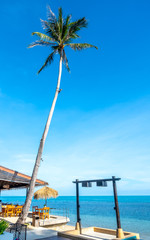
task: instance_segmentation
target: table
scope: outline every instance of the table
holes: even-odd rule
[[[9,216],[7,215],[13,216],[17,216],[21,213],[22,209],[22,206],[17,206],[17,207],[13,205],[7,205],[9,206],[6,205],[4,206],[2,206],[2,213],[4,216],[5,217]]]

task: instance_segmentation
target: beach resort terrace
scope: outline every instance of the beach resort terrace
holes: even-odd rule
[[[68,213],[66,209],[53,209],[49,207],[38,207],[38,205],[36,206],[32,206],[32,211],[29,212],[27,219],[27,224],[29,225],[40,226],[44,227],[65,224],[69,222]],[[0,191],[5,191],[13,189],[18,190],[16,189],[21,189],[25,188],[27,194],[30,183],[31,177],[23,173],[7,168],[3,166],[0,166]],[[0,219],[3,219],[12,224],[15,224],[22,211],[23,205],[21,205],[17,203],[16,204],[11,202],[2,202],[0,208]],[[48,183],[42,180],[38,179],[37,178],[35,186],[37,187],[42,186],[46,186],[49,184]]]
[[[21,232],[20,238],[18,239],[25,240],[39,240],[37,239],[46,240],[62,240],[73,239],[82,240],[86,239],[109,240],[109,239],[114,240],[124,240],[139,239],[139,234],[130,232],[122,231],[121,226],[119,212],[118,200],[117,196],[116,181],[120,181],[120,178],[111,177],[113,178],[107,179],[87,180],[81,181],[77,180],[73,182],[76,186],[76,191],[77,221],[75,227],[66,225],[69,221],[68,215],[64,216],[52,215],[50,212],[50,207],[46,207],[40,208],[37,206],[32,206],[32,211],[29,212],[26,223],[27,223]],[[118,227],[117,230],[100,228],[101,227],[95,227],[81,228],[80,210],[79,197],[79,183],[84,187],[91,187],[95,181],[98,187],[107,187],[107,182],[112,182],[114,191],[115,208]],[[28,189],[30,182],[31,177],[13,170],[0,166],[0,190],[9,190],[13,189],[24,188]],[[11,204],[2,203],[2,210],[0,214],[0,220],[3,219],[9,223],[10,225],[6,233],[9,240],[14,239],[14,235],[17,228],[16,222],[22,210],[22,206]],[[36,182],[36,186],[48,185],[48,183],[37,179]]]

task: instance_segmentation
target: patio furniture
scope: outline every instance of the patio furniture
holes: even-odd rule
[[[14,212],[15,210],[15,214],[16,218],[18,215],[19,217],[22,211],[23,206],[17,206],[16,208],[15,206]]]
[[[2,206],[2,211],[1,215],[4,217],[6,217],[11,216],[9,217],[15,216],[15,206],[11,205],[5,205],[7,206]]]
[[[49,214],[50,208],[49,207],[45,207],[38,210],[40,211],[39,214],[40,219],[44,219],[48,218],[49,220]]]
[[[7,215],[6,207],[2,207],[2,211],[1,215],[4,217],[8,216]]]
[[[38,206],[33,206],[32,209],[32,219],[34,215],[39,215],[39,211]]]
[[[7,206],[6,209],[5,207],[6,213],[7,218],[8,216],[12,217],[15,216],[15,206],[9,206],[11,205]]]

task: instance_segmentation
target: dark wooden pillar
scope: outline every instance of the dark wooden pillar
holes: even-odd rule
[[[117,190],[115,178],[113,175],[112,180],[113,186],[114,198],[115,204],[115,208],[114,208],[116,212],[117,227],[117,228],[121,229],[121,223],[120,219],[119,206],[118,201]]]
[[[0,198],[0,214],[2,211],[2,200]],[[1,195],[1,189],[0,191],[0,197]]]
[[[81,226],[80,211],[79,196],[79,184],[77,178],[76,181],[76,203],[77,217],[76,230],[77,228],[80,232],[81,235]]]
[[[26,191],[26,197],[27,197],[29,189],[27,186]]]

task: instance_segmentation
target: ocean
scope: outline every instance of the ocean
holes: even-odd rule
[[[140,234],[141,239],[146,240],[150,240],[150,196],[118,196],[120,212],[122,229],[126,231],[136,232]],[[116,219],[114,207],[114,201],[113,196],[80,196],[80,214],[82,227],[94,226],[108,228],[116,229]],[[52,213],[61,215],[66,213],[66,208],[70,219],[69,225],[75,225],[76,221],[76,198],[73,196],[61,196],[55,199],[48,199],[47,205],[51,208],[55,208],[57,209],[52,209]],[[4,202],[16,204],[24,204],[25,197],[18,197],[13,196],[11,197],[1,196],[0,199]],[[36,200],[32,199],[32,206],[38,205],[41,208],[44,204],[44,200]]]

